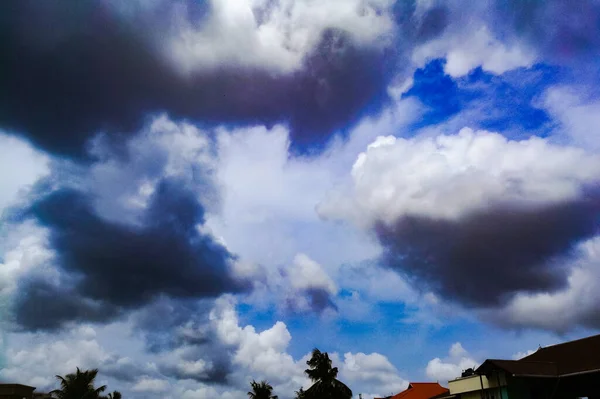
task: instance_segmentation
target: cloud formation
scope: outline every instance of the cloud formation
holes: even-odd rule
[[[428,377],[444,385],[449,381],[460,377],[463,371],[469,368],[476,368],[479,362],[475,361],[471,356],[464,348],[460,342],[455,342],[450,348],[448,357],[444,359],[438,358],[437,357],[429,361],[426,367],[426,373]]]
[[[309,6],[303,1],[251,5],[249,1],[213,1],[202,5],[196,1],[157,2],[153,5],[131,4],[131,10],[117,2],[82,2],[77,8],[62,2],[49,3],[41,7],[30,0],[15,4],[2,4],[0,25],[1,51],[10,55],[3,65],[0,123],[31,138],[35,144],[55,153],[81,157],[86,155],[86,141],[98,132],[131,133],[139,129],[149,114],[165,111],[178,118],[187,118],[204,123],[289,123],[294,141],[303,144],[320,143],[334,130],[345,126],[385,90],[386,58],[378,38],[392,27],[386,13],[387,1],[370,2],[359,8],[358,1],[335,3],[346,12],[331,12],[328,5]]]
[[[357,160],[352,170],[352,182],[349,188],[334,195],[318,207],[322,216],[348,218],[373,230],[385,249],[384,262],[425,288],[431,289],[445,297],[467,305],[484,307],[502,304],[517,293],[554,292],[566,286],[568,271],[565,262],[571,255],[577,243],[595,235],[597,230],[598,206],[597,183],[600,176],[600,164],[595,156],[576,148],[555,146],[538,137],[520,141],[511,141],[498,134],[463,129],[458,135],[429,138],[399,139],[392,137],[379,137]]]
[[[94,212],[89,199],[79,193],[66,190],[53,193],[33,206],[32,214],[41,224],[50,230],[50,243],[56,254],[56,262],[65,274],[75,281],[65,281],[56,286],[34,279],[23,284],[28,294],[20,296],[15,309],[18,322],[26,328],[54,328],[69,320],[102,320],[114,316],[119,309],[140,307],[163,295],[179,298],[199,297],[213,297],[223,292],[237,291],[241,288],[229,273],[229,264],[233,259],[226,249],[198,231],[196,226],[203,221],[203,210],[192,193],[177,181],[165,180],[158,185],[152,197],[141,226],[131,226],[105,221]],[[89,306],[83,306],[90,300]]]

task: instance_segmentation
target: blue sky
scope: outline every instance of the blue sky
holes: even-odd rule
[[[330,353],[343,381],[365,399],[400,392],[411,381],[446,381],[489,358],[516,358],[545,345],[598,332],[600,249],[598,201],[600,101],[597,92],[600,10],[598,2],[484,2],[468,8],[456,1],[332,0],[239,0],[127,2],[82,2],[79,9],[30,1],[0,6],[0,50],[9,56],[0,76],[0,313],[0,380],[51,390],[57,385],[53,375],[70,373],[75,367],[100,368],[99,381],[133,398],[227,399],[244,397],[251,379],[268,379],[281,399],[310,384],[303,373],[307,356],[314,347]]]

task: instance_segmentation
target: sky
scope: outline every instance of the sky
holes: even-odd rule
[[[600,94],[600,3],[596,0],[499,1],[371,0],[83,0],[78,2],[21,0],[0,2],[0,215],[0,381],[29,384],[44,392],[58,387],[55,377],[82,368],[99,368],[98,383],[120,391],[128,398],[232,399],[245,397],[251,380],[268,380],[281,399],[310,384],[303,372],[313,347],[329,353],[342,381],[365,399],[397,393],[413,381],[447,381],[488,358],[518,359],[543,346],[598,333],[600,326]]]

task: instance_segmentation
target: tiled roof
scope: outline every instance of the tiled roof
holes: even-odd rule
[[[448,389],[443,387],[437,383],[410,383],[407,389],[400,393],[388,398],[393,399],[431,399],[438,396],[449,393]]]

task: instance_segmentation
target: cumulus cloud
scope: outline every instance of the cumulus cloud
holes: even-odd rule
[[[566,285],[568,271],[561,257],[569,257],[577,242],[595,235],[598,210],[595,186],[600,178],[600,163],[595,156],[577,148],[557,146],[539,138],[517,141],[511,141],[498,134],[463,129],[458,135],[404,139],[381,137],[368,147],[367,151],[359,156],[352,169],[350,186],[333,194],[319,206],[318,210],[323,217],[350,219],[374,231],[385,249],[385,260],[392,267],[425,287],[464,304],[479,306],[490,306],[502,303],[517,293],[555,292]]]
[[[426,373],[429,378],[445,385],[450,380],[460,377],[462,372],[463,371],[469,368],[475,368],[479,363],[473,359],[469,353],[464,348],[460,342],[455,342],[450,348],[448,357],[444,359],[439,358],[435,358],[428,362],[426,369]]]
[[[366,396],[382,396],[391,393],[395,394],[407,388],[408,382],[399,376],[399,372],[384,355],[377,353],[366,354],[361,352],[357,353],[351,353],[349,352],[344,354],[344,359],[339,368],[339,378],[354,387],[359,387],[363,389],[369,389]],[[358,393],[357,388],[353,388],[354,392]]]

